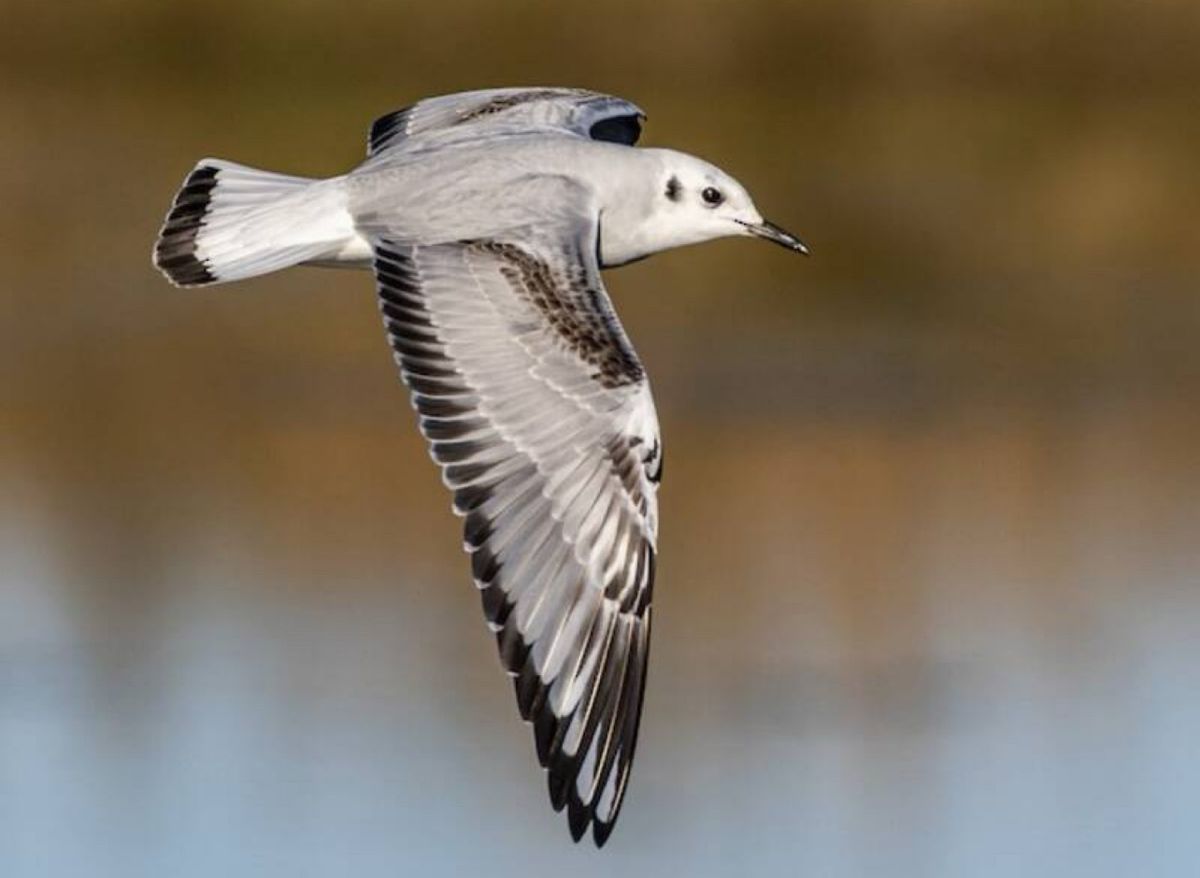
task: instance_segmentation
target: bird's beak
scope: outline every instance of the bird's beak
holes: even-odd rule
[[[771,241],[795,252],[805,255],[809,254],[808,247],[797,237],[771,222],[765,220],[758,223],[739,222],[752,235]]]

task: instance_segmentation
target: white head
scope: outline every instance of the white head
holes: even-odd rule
[[[767,239],[800,253],[807,254],[807,248],[798,238],[762,218],[744,187],[724,171],[696,157],[670,150],[658,149],[637,149],[644,159],[631,177],[621,181],[603,207],[601,223],[601,259],[605,266],[619,265],[666,249],[731,236],[753,236]]]

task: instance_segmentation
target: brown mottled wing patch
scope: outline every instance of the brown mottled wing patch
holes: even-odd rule
[[[425,99],[409,107],[381,116],[370,127],[367,155],[373,156],[410,138],[428,134],[445,135],[476,132],[518,132],[536,128],[552,128],[593,139],[632,145],[638,139],[644,114],[636,105],[619,98],[581,89],[540,87],[536,88],[508,88],[473,91]]]
[[[596,93],[591,93],[576,89],[531,89],[498,96],[464,113],[456,120],[455,124],[466,123],[528,103],[566,97],[573,98],[588,96],[594,97]]]
[[[591,825],[596,844],[605,843],[620,811],[635,750],[646,676],[657,529],[657,475],[662,453],[653,403],[641,367],[608,302],[594,261],[594,223],[564,243],[552,234],[434,245],[378,241],[375,265],[381,308],[389,338],[430,447],[464,521],[465,546],[504,668],[512,675],[521,716],[533,724],[538,761],[547,769],[552,806],[567,810],[571,834],[577,841]]]
[[[538,310],[563,344],[593,369],[592,376],[607,388],[642,382],[645,376],[642,366],[615,317],[606,294],[589,278],[583,265],[577,260],[582,254],[567,252],[557,272],[543,259],[519,245],[498,241],[470,242],[469,249],[495,255],[499,261],[499,270],[514,291]]]

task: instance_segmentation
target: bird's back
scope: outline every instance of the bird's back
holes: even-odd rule
[[[555,130],[486,136],[449,143],[423,144],[369,159],[343,178],[348,210],[356,226],[368,238],[380,235],[429,242],[488,237],[502,230],[559,219],[567,206],[553,201],[539,201],[530,180],[540,177],[568,179],[594,194],[593,204],[597,210],[607,191],[622,178],[637,172],[641,151],[626,146],[592,141]]]

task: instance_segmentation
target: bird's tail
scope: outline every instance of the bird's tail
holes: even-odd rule
[[[176,286],[201,286],[250,277],[306,262],[337,261],[358,238],[346,208],[340,178],[320,180],[282,175],[215,159],[204,159],[191,171],[177,194],[158,237],[153,254],[153,262]]]

